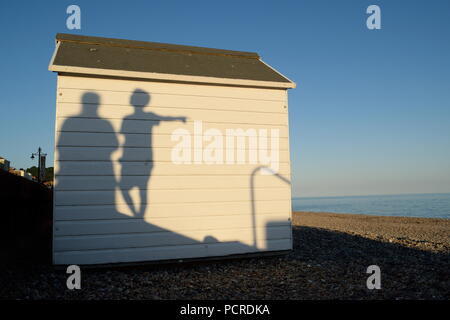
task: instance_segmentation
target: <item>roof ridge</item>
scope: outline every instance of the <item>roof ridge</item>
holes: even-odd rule
[[[133,40],[128,40],[113,38],[107,38],[59,33],[56,36],[56,40],[62,42],[68,42],[116,47],[140,49],[169,52],[173,52],[193,54],[215,55],[222,56],[228,56],[251,59],[259,59],[260,57],[257,53],[253,52],[236,51],[203,47],[170,44],[164,43],[153,42]]]

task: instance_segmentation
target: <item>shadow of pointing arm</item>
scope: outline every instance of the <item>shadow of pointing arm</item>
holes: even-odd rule
[[[178,117],[166,116],[158,116],[158,120],[163,121],[181,121],[185,123],[187,119],[187,117],[183,116]]]

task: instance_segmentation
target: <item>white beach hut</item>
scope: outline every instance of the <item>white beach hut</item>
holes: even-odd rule
[[[63,34],[56,36],[56,48],[48,69],[57,73],[57,92],[55,138],[55,164],[53,255],[54,264],[98,264],[233,256],[245,254],[280,253],[292,249],[290,171],[288,125],[288,100],[287,89],[296,87],[294,83],[263,62],[256,53]]]

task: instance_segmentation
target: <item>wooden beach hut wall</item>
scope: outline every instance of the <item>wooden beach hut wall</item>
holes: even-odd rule
[[[98,264],[232,256],[245,254],[279,253],[292,249],[290,168],[288,124],[288,89],[296,87],[294,83],[262,61],[257,53],[64,34],[57,34],[56,47],[48,69],[57,73],[57,88],[54,165],[55,169],[53,249],[53,264]]]

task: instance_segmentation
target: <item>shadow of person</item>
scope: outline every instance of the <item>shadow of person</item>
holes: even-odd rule
[[[125,140],[122,146],[123,153],[120,160],[121,166],[121,172],[119,184],[122,194],[126,202],[130,209],[136,217],[140,217],[144,216],[148,204],[147,195],[147,186],[150,179],[154,160],[152,142],[152,131],[154,126],[159,125],[161,121],[181,121],[186,122],[186,117],[181,117],[161,116],[151,112],[145,112],[143,108],[149,104],[150,100],[150,94],[143,90],[139,89],[135,89],[130,98],[130,103],[134,108],[134,113],[129,115],[123,119],[120,133],[124,136]],[[147,164],[141,173],[144,179],[139,179],[135,176],[126,175],[130,163],[128,160],[128,154],[132,149],[129,147],[135,147],[133,142],[135,134],[132,134],[135,124],[131,120],[141,120],[148,119],[148,134],[142,135],[142,139],[145,139],[144,147],[149,150],[143,159],[135,160],[132,161],[145,161]],[[134,203],[130,194],[130,190],[135,187],[139,188],[140,202],[139,209]]]
[[[75,130],[79,130],[79,124],[80,118],[86,118],[95,119],[96,132],[101,132],[108,133],[107,138],[104,142],[109,148],[102,148],[102,154],[107,160],[102,162],[102,168],[103,182],[106,186],[110,186],[107,190],[103,191],[106,199],[115,199],[115,188],[117,184],[114,173],[113,166],[111,159],[111,155],[119,146],[118,140],[113,127],[109,121],[101,118],[98,113],[100,103],[100,97],[97,93],[91,92],[85,92],[81,98],[82,108],[80,113],[65,120],[59,131],[58,141],[57,143],[58,147],[59,159],[63,161],[59,161],[59,166],[58,175],[64,176],[70,173],[70,169],[73,168],[73,161],[64,161],[73,159],[73,144],[70,133]],[[82,149],[84,159],[91,160],[97,160],[99,149],[97,148],[86,147]],[[92,174],[84,176],[83,184],[87,185],[93,185],[89,182],[96,178],[95,171]]]

